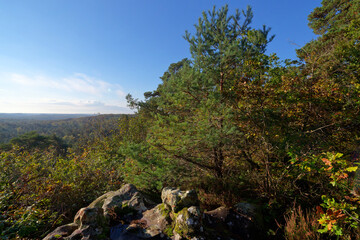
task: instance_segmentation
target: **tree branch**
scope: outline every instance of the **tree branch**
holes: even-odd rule
[[[312,133],[320,130],[334,125],[336,124],[334,123],[330,124],[329,124],[316,129],[307,131],[303,133]]]

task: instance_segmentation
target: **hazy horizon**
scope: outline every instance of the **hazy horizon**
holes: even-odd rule
[[[0,122],[16,120],[16,121],[20,120],[20,121],[24,120],[25,121],[29,120],[42,121],[52,121],[61,120],[72,119],[90,117],[107,116],[111,115],[114,116],[121,115],[123,114],[76,114],[50,113],[0,113]]]

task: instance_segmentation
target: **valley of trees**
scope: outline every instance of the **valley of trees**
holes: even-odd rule
[[[15,114],[6,114],[9,116],[2,116],[0,113],[0,144],[5,144],[14,138],[32,131],[36,131],[40,134],[47,135],[55,135],[63,139],[67,143],[73,145],[78,144],[81,139],[87,139],[92,138],[94,134],[101,132],[108,131],[102,134],[111,134],[121,114],[112,114],[92,116],[85,116],[72,114],[66,115],[50,114],[23,116],[18,116]]]
[[[250,26],[253,15],[250,7],[231,15],[227,6],[205,12],[196,25],[194,35],[186,32],[184,38],[189,44],[191,58],[172,63],[161,78],[162,82],[155,91],[144,93],[145,100],[141,101],[127,95],[129,106],[138,112],[134,115],[125,115],[101,119],[91,128],[84,122],[80,133],[71,133],[78,128],[77,122],[58,121],[50,131],[25,133],[12,139],[0,152],[0,238],[5,239],[39,239],[62,223],[70,222],[77,210],[105,192],[117,189],[124,183],[132,183],[151,196],[156,196],[166,185],[197,190],[204,210],[223,205],[229,206],[240,201],[257,202],[267,214],[264,218],[263,230],[269,239],[360,239],[360,178],[358,168],[360,157],[360,0],[325,0],[309,16],[309,26],[319,37],[297,50],[298,60],[281,60],[274,54],[268,55],[265,48],[274,39],[269,27],[255,29]],[[66,142],[66,136],[73,136],[76,141]]]

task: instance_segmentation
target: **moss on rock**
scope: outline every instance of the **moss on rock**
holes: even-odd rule
[[[170,217],[171,209],[167,204],[161,203],[163,204],[158,205],[158,207],[163,217],[164,216],[165,218],[169,218]]]
[[[178,213],[174,213],[173,216],[174,223],[175,223],[173,231],[181,236],[186,238],[192,236],[193,236],[199,231],[200,225],[200,209],[197,207],[191,206],[193,207],[188,208],[184,208],[180,211]]]

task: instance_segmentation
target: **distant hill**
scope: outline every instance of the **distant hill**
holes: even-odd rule
[[[94,116],[96,115],[86,114],[46,114],[28,113],[0,113],[0,119],[7,119],[26,120],[53,120],[70,119],[83,117]]]
[[[111,131],[116,128],[118,120],[123,114],[90,115],[78,114],[6,114],[0,113],[0,143],[8,143],[12,138],[17,137],[23,134],[31,131],[35,131],[41,134],[48,135],[54,134],[71,144],[81,139],[91,139],[95,137],[94,134],[101,134],[105,136],[111,134]]]

